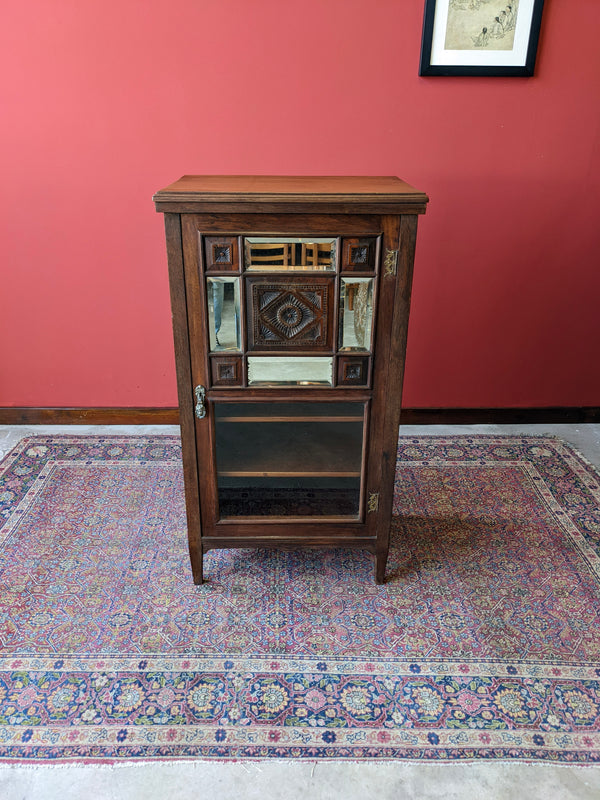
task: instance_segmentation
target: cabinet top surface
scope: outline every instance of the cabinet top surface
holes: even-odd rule
[[[323,204],[334,201],[352,205],[362,205],[366,203],[418,206],[421,214],[428,200],[426,195],[398,178],[390,176],[278,176],[186,175],[155,194],[153,199],[159,211],[162,204],[185,203],[226,203],[230,202],[259,203],[266,201],[273,203],[308,203]]]

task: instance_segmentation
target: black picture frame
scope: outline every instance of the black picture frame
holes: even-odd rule
[[[502,13],[501,8],[508,9],[512,4],[509,0],[430,0],[425,0],[421,53],[419,69],[419,76],[477,76],[500,77],[531,77],[534,73],[541,23],[544,0],[512,0],[517,4],[516,24],[512,31],[513,46],[511,50],[488,47],[493,43],[492,30],[499,30],[497,21]],[[437,24],[445,35],[450,31],[449,16],[461,12],[472,15],[473,23],[482,19],[488,9],[490,13],[490,28],[482,26],[478,45],[472,35],[473,44],[463,49],[456,47],[436,53],[439,41],[434,42],[434,32]],[[444,63],[443,53],[449,53],[448,63]],[[518,25],[518,44],[516,29]],[[507,64],[507,59],[514,62]],[[499,32],[498,37],[505,35]],[[523,13],[519,20],[519,12]]]

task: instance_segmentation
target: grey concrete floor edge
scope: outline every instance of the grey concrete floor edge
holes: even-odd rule
[[[597,800],[600,790],[600,768],[569,767],[479,762],[459,765],[319,762],[279,762],[150,764],[123,767],[15,768],[0,769],[0,796],[5,800],[134,800],[170,800],[174,798],[218,798],[222,800],[285,800],[308,797],[312,800],[379,798],[383,800],[462,800],[466,797],[498,800]]]
[[[479,761],[460,764],[320,761],[310,762],[265,760],[218,763],[205,761],[91,766],[60,765],[52,766],[3,765],[0,769],[0,800],[162,800],[217,797],[221,800],[274,800],[309,797],[313,800],[376,798],[380,800],[455,800],[467,798],[490,800],[596,800],[600,797],[600,766],[576,766]],[[556,424],[548,425],[400,426],[400,437],[436,435],[556,435],[570,443],[596,467],[600,467],[600,424]],[[177,426],[0,426],[0,457],[5,455],[23,436],[65,434],[125,435],[178,434]]]

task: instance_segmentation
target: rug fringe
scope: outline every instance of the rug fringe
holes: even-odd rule
[[[240,767],[249,773],[248,765],[253,765],[259,773],[265,772],[257,766],[262,765],[269,769],[273,767],[297,767],[301,765],[312,765],[311,778],[315,775],[316,767],[328,764],[364,766],[375,766],[395,769],[422,767],[428,770],[482,766],[491,771],[504,767],[525,768],[598,769],[599,765],[594,763],[576,763],[552,762],[496,758],[492,761],[484,758],[461,759],[460,761],[436,761],[416,759],[371,758],[359,759],[344,759],[330,758],[310,759],[234,758],[215,757],[195,759],[185,758],[178,760],[145,759],[109,762],[89,760],[85,761],[68,761],[57,763],[23,761],[9,762],[0,762],[0,771],[33,770],[41,769],[48,770],[87,769],[97,771],[105,770],[110,771],[121,769],[144,769],[154,766],[170,769],[193,766],[199,768],[214,764]]]

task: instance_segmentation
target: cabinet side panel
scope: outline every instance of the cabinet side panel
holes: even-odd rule
[[[418,219],[416,214],[401,216],[398,266],[391,345],[392,358],[397,366],[391,379],[390,385],[399,402],[394,408],[395,417],[391,419],[389,424],[393,427],[397,444],[397,437],[401,406],[410,305],[412,290],[413,271],[416,242]],[[394,448],[394,458],[396,453],[396,448]]]
[[[179,214],[165,213],[165,221],[170,291],[172,314],[180,419],[188,533],[188,543],[194,582],[202,583],[202,554],[198,475],[192,395],[192,385],[190,349],[187,314],[187,304],[182,251],[181,223]]]
[[[395,279],[385,274],[382,262],[388,250],[394,250],[398,247],[399,229],[400,222],[398,217],[388,216],[380,218],[380,228],[383,233],[381,243],[381,253],[378,260],[378,287],[375,305],[376,310],[374,352],[372,383],[373,389],[367,475],[367,519],[370,534],[377,539],[377,550],[382,547],[382,532],[389,523],[389,517],[385,513],[380,500],[386,479],[389,474],[389,465],[386,459],[386,432],[385,419],[389,405],[395,401],[389,390],[389,379],[391,352],[390,330],[393,317],[395,296]],[[382,549],[385,549],[385,532]]]
[[[411,214],[396,218],[389,218],[389,223],[384,222],[384,229],[390,231],[389,248],[394,249],[398,248],[397,273],[394,282],[394,296],[389,339],[389,357],[387,374],[383,381],[387,399],[385,411],[381,457],[382,474],[377,531],[377,581],[382,582],[389,545],[390,527],[393,499],[394,482],[405,360],[414,261],[418,216]],[[396,230],[399,235],[399,241],[393,242]]]

